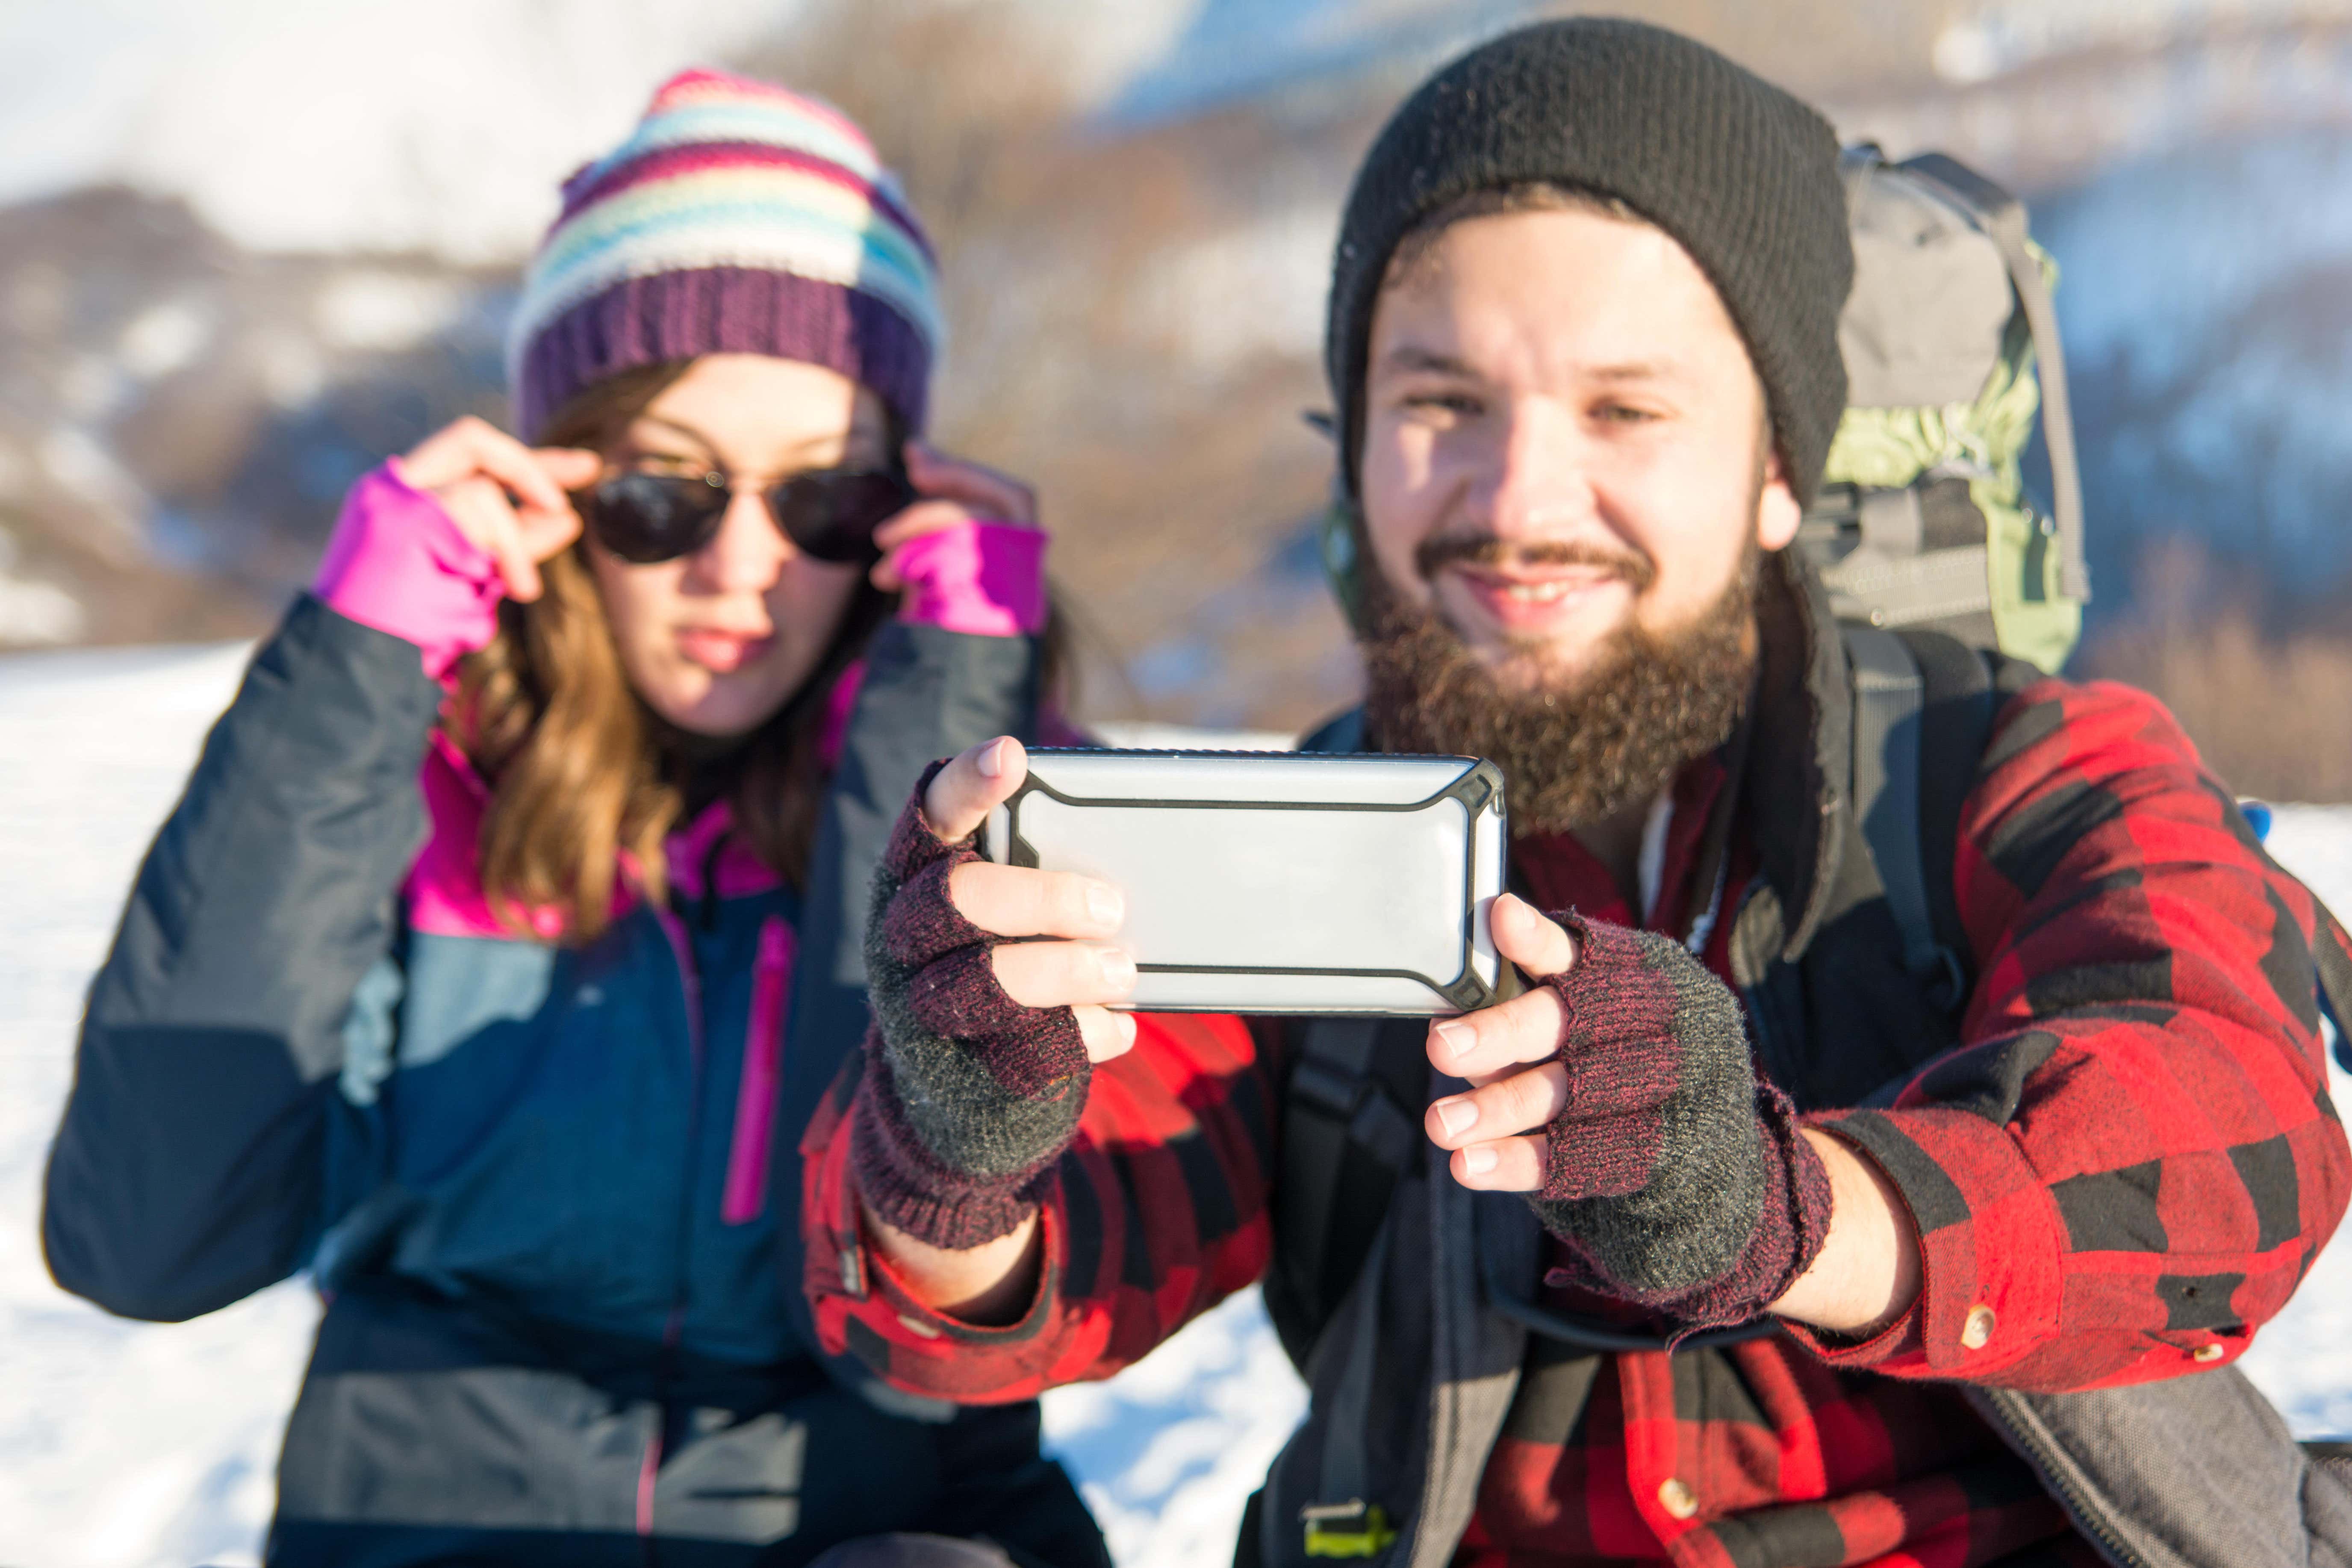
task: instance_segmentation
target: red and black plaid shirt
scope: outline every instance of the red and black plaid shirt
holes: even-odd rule
[[[1916,1568],[2095,1562],[1951,1384],[2074,1391],[2178,1375],[2233,1360],[2286,1300],[2340,1218],[2352,1187],[2352,1156],[2326,1094],[2311,954],[2319,919],[2310,894],[2269,861],[2162,707],[2128,688],[2043,680],[2009,702],[1963,816],[1954,883],[1979,975],[1956,1048],[1918,1072],[1887,1110],[1832,1111],[1812,1119],[1867,1149],[1904,1195],[1923,1244],[1923,1289],[1904,1318],[1864,1344],[1836,1343],[1799,1328],[1719,1352],[1625,1354],[1586,1363],[1538,1342],[1460,1560],[1480,1566],[1656,1560],[1737,1568],[1851,1563]],[[1271,1068],[1238,1018],[1145,1016],[1134,1052],[1098,1069],[1080,1131],[1043,1212],[1046,1264],[1036,1300],[1014,1325],[975,1329],[927,1309],[863,1245],[840,1128],[850,1084],[840,1084],[803,1140],[808,1285],[821,1335],[909,1391],[973,1402],[1026,1398],[1060,1383],[1112,1375],[1267,1266],[1274,1128]],[[1518,864],[1542,902],[1633,917],[1603,872],[1571,847],[1524,844]],[[1657,908],[1687,910],[1698,826],[1721,771],[1703,763],[1680,781]],[[1724,973],[1721,929],[1706,955]]]

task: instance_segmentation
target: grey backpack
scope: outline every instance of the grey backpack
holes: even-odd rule
[[[2074,646],[2088,590],[2077,461],[2052,290],[2056,268],[2028,234],[2024,205],[2001,188],[1941,153],[1890,163],[1873,144],[1843,154],[1856,272],[1839,332],[1849,379],[1848,406],[1831,449],[1822,489],[1799,533],[1843,620],[1894,630],[1927,627],[2055,672]],[[2021,466],[2039,416],[2050,461],[2053,497],[2046,512],[2027,496]]]

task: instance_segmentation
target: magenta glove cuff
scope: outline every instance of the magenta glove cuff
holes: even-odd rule
[[[907,586],[898,614],[899,620],[972,635],[1003,637],[1037,633],[1045,626],[1048,604],[1043,570],[1048,537],[1040,529],[974,519],[916,538],[900,548],[894,564]]]
[[[496,634],[504,585],[494,557],[465,537],[435,496],[407,485],[392,460],[364,475],[349,491],[311,589],[320,600],[347,618],[418,645],[424,671],[436,680],[445,679],[460,658],[487,647]]]

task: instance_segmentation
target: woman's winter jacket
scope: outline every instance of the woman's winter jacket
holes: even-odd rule
[[[893,621],[876,637],[846,720],[808,886],[797,897],[731,839],[722,803],[670,839],[668,902],[635,901],[585,946],[520,938],[491,915],[474,868],[484,784],[435,728],[456,654],[487,641],[498,601],[492,563],[387,468],[357,489],[320,584],[263,646],[140,872],[112,951],[92,985],[72,1092],[49,1166],[43,1236],[58,1282],[116,1313],[161,1321],[194,1317],[307,1268],[328,1304],[283,1454],[271,1563],[800,1563],[840,1539],[891,1529],[989,1535],[1039,1563],[1101,1563],[1101,1542],[1061,1470],[1038,1456],[1035,1406],[982,1413],[895,1394],[816,1352],[798,1287],[796,1131],[865,1020],[857,946],[867,865],[921,765],[993,733],[1027,731],[1034,710],[1033,641]]]

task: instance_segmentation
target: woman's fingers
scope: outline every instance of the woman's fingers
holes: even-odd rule
[[[416,489],[437,490],[479,471],[477,446],[481,433],[499,434],[486,422],[473,416],[462,417],[431,435],[408,452],[393,460],[396,470],[404,481]]]
[[[595,453],[575,448],[530,448],[486,422],[470,416],[453,423],[394,461],[396,471],[407,484],[433,491],[470,542],[496,557],[510,595],[520,600],[536,599],[541,588],[536,564],[571,544],[582,529],[567,492],[593,482],[603,461]]]
[[[493,556],[510,597],[526,602],[537,599],[542,587],[535,559],[525,539],[522,523],[506,490],[495,480],[477,473],[439,488],[436,493],[448,517],[475,546]]]
[[[980,861],[956,867],[949,877],[949,896],[956,910],[973,924],[994,935],[1013,937],[1109,938],[1117,934],[1125,921],[1124,897],[1114,885],[1073,873],[1054,872]]]
[[[1477,1084],[1530,1063],[1547,1060],[1559,1053],[1566,1023],[1566,1012],[1557,993],[1549,987],[1537,987],[1507,1002],[1432,1024],[1426,1049],[1430,1061],[1440,1072]]]
[[[515,497],[520,507],[547,512],[570,511],[570,502],[563,488],[541,463],[537,456],[515,438],[482,421],[475,421],[468,432],[470,448],[479,470],[497,481]]]
[[[1448,1167],[1456,1182],[1471,1189],[1512,1192],[1533,1192],[1544,1187],[1546,1166],[1546,1141],[1538,1136],[1523,1136],[1472,1145],[1451,1154]]]
[[[958,755],[934,775],[923,799],[923,815],[934,832],[947,843],[958,843],[977,830],[993,807],[1009,798],[1026,775],[1026,750],[1013,737],[1001,736],[973,747]]]
[[[911,505],[877,529],[873,539],[885,554],[869,574],[877,588],[894,593],[906,585],[898,565],[905,546],[920,538],[974,521],[973,511],[961,502],[944,500],[922,500]]]
[[[1555,1061],[1505,1074],[1469,1092],[1435,1100],[1425,1113],[1425,1131],[1440,1148],[1454,1150],[1535,1131],[1549,1124],[1568,1108],[1566,1070]]]
[[[1101,1005],[1079,1005],[1073,1009],[1090,1062],[1099,1064],[1122,1055],[1133,1047],[1136,1036],[1136,1023],[1132,1015],[1114,1012]]]
[[[530,454],[561,490],[567,493],[583,489],[595,482],[603,472],[604,458],[594,451],[582,448],[545,447],[530,449]]]
[[[1000,521],[1034,526],[1038,518],[1034,492],[1021,481],[979,464],[948,457],[919,441],[908,441],[903,450],[908,480],[921,495],[965,503],[974,513]]]
[[[522,543],[535,562],[546,560],[571,545],[582,533],[584,521],[571,502],[570,493],[593,485],[603,469],[603,458],[594,452],[573,448],[537,448],[527,455],[553,485],[560,503],[550,508],[523,499],[517,510]]]
[[[436,490],[478,473],[496,479],[525,505],[552,510],[569,506],[562,486],[520,442],[478,417],[466,416],[437,432],[397,460],[402,477],[414,487]]]
[[[1532,978],[1547,979],[1566,973],[1576,959],[1575,941],[1562,927],[1512,893],[1496,897],[1490,910],[1490,925],[1497,952]]]
[[[991,960],[999,986],[1018,1005],[1035,1008],[1107,1005],[1125,1000],[1135,985],[1137,972],[1132,955],[1116,943],[1095,942],[1034,942],[1002,944],[991,950]]]
[[[974,520],[975,510],[964,502],[950,500],[927,499],[915,501],[877,528],[874,537],[877,545],[887,551],[912,539]]]

